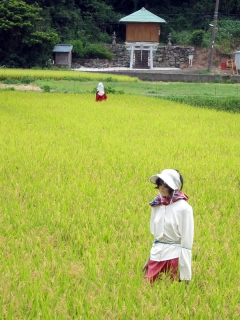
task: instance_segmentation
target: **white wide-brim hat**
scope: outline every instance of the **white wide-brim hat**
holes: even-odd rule
[[[157,179],[159,178],[163,180],[171,189],[176,190],[180,190],[182,185],[180,178],[180,173],[173,169],[166,169],[161,172],[162,173],[156,174],[150,177],[150,182],[154,184],[156,184]]]

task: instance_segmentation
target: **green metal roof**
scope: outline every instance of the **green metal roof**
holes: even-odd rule
[[[141,22],[146,23],[150,22],[157,23],[165,23],[167,22],[163,19],[155,15],[143,7],[143,8],[123,18],[118,21],[123,22]]]
[[[59,44],[55,45],[55,46],[53,50],[53,52],[71,52],[73,48],[74,47],[70,44]]]

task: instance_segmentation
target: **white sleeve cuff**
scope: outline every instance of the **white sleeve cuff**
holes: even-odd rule
[[[180,280],[191,280],[192,275],[191,268],[192,257],[191,250],[183,248],[182,247],[181,252],[179,259],[180,275]]]

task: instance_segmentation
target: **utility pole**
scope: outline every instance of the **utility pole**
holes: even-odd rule
[[[219,0],[216,0],[215,10],[214,15],[214,23],[212,31],[212,36],[210,52],[209,60],[208,71],[211,72],[212,65],[213,53],[214,46],[215,40],[216,31],[217,27],[218,12],[219,4]]]

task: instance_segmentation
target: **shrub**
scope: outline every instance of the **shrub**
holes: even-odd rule
[[[106,59],[110,60],[113,58],[113,54],[109,51],[107,47],[101,44],[89,44],[85,47],[85,51],[84,58],[89,59],[95,59],[97,58],[102,59]]]
[[[44,85],[42,88],[43,92],[50,92],[51,91],[51,87],[48,85]]]
[[[211,32],[205,32],[204,35],[202,42],[202,43],[201,47],[204,48],[209,48],[210,44],[211,44],[211,40],[212,36]]]
[[[83,44],[81,40],[71,40],[67,43],[69,43],[73,45],[73,56],[76,56],[78,58],[83,58],[84,56],[84,48]]]
[[[235,38],[239,38],[240,21],[239,20],[229,19],[219,19],[218,22],[218,31],[220,30],[224,30],[224,33],[230,35],[231,35]]]
[[[20,81],[22,82],[20,83],[26,84],[30,84],[32,81],[32,79],[28,77],[22,77]]]
[[[218,28],[216,34],[216,46],[215,44],[216,49],[219,53],[230,57],[235,49],[240,45],[240,38],[239,34],[240,22],[237,20],[223,19],[218,21]]]
[[[218,41],[215,46],[216,50],[221,54],[227,56],[225,57],[229,57],[231,56],[234,49],[237,45],[236,39],[234,39],[230,34],[229,37],[223,36],[218,37]]]
[[[100,32],[98,36],[99,40],[99,42],[104,43],[111,43],[112,40],[110,36],[106,33],[104,33]]]
[[[193,30],[191,37],[191,41],[192,45],[199,47],[202,47],[204,37],[205,33],[203,30],[195,30],[194,32]]]
[[[12,78],[8,78],[4,80],[3,83],[6,84],[16,84],[20,82],[16,79]]]
[[[189,45],[191,43],[191,39],[190,35],[191,36],[190,32],[185,30],[185,31],[178,32],[174,31],[173,30],[171,34],[172,36],[172,41],[170,41],[174,44],[181,45]]]

